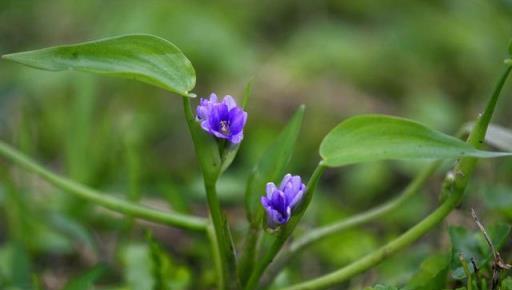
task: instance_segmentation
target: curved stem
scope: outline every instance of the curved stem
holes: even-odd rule
[[[135,217],[188,230],[201,231],[205,231],[207,226],[207,220],[203,218],[176,213],[168,212],[164,212],[154,209],[136,204],[122,199],[116,198],[108,194],[91,189],[84,185],[58,175],[51,172],[39,165],[23,154],[0,140],[0,154],[28,170],[38,175],[50,183],[74,195],[114,211]]]
[[[455,176],[448,174],[443,185],[441,192],[441,197],[446,197],[445,201],[431,214],[409,230],[386,245],[341,269],[312,280],[301,283],[285,288],[284,290],[322,289],[344,281],[360,273],[365,271],[379,263],[386,258],[412,243],[425,234],[434,227],[443,221],[446,216],[461,202],[466,188],[470,178],[476,166],[477,158],[466,157],[461,159],[453,170]],[[494,91],[487,103],[484,113],[478,119],[468,138],[467,142],[477,148],[481,148],[488,127],[504,84],[512,69],[512,63],[506,62],[507,66],[498,82]]]
[[[434,161],[416,176],[402,192],[399,196],[385,203],[361,213],[351,216],[346,219],[339,221],[311,230],[291,243],[289,248],[281,253],[277,258],[270,266],[262,282],[264,286],[269,284],[286,264],[294,257],[304,249],[316,242],[339,232],[371,221],[393,211],[398,208],[410,199],[424,185],[427,180],[439,167],[442,161]]]
[[[506,67],[494,90],[492,95],[488,102],[484,111],[475,124],[468,139],[468,142],[476,147],[480,147],[484,141],[488,126],[495,110],[496,105],[504,85],[512,69],[512,63],[506,62]]]
[[[441,222],[453,209],[458,204],[459,200],[456,196],[452,196],[443,203],[440,207],[419,223],[397,238],[386,245],[341,269],[315,279],[302,283],[297,284],[281,290],[295,290],[318,289],[323,289],[346,280],[357,274],[361,273],[397,252],[399,250],[409,245],[429,231]]]
[[[435,161],[416,176],[411,182],[403,191],[399,196],[385,203],[364,212],[352,216],[348,218],[310,231],[290,244],[290,252],[293,253],[297,252],[308,246],[312,243],[343,230],[352,227],[365,223],[380,217],[396,209],[405,203],[411,196],[415,195],[418,191],[441,164],[441,161]]]

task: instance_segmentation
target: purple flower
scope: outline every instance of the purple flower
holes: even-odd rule
[[[241,142],[243,138],[243,130],[247,120],[247,113],[242,108],[238,107],[234,99],[230,95],[225,96],[223,100],[219,102],[216,95],[212,93],[209,100],[207,99],[201,99],[196,111],[197,115],[197,119],[201,122],[201,126],[205,131],[214,136],[221,139],[226,139],[232,143],[237,144]]]
[[[300,176],[293,176],[290,174],[286,174],[283,179],[279,187],[279,188],[272,182],[267,183],[266,190],[266,196],[261,196],[261,202],[267,214],[267,223],[269,227],[274,229],[280,225],[285,224],[290,218],[294,209],[300,202],[307,187],[303,184]]]

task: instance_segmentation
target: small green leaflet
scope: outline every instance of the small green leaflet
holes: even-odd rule
[[[512,155],[512,153],[493,152],[478,150],[466,143],[456,138],[432,129],[414,121],[402,118],[384,115],[360,115],[346,119],[329,132],[322,142],[320,148],[320,154],[323,160],[322,162],[325,166],[334,167],[364,162],[395,159],[405,160],[410,159],[449,159],[469,156],[483,158],[488,158]]]
[[[38,69],[53,71],[73,70],[108,75],[138,80],[170,91],[185,96],[193,97],[189,92],[195,87],[195,72],[191,63],[181,51],[172,43],[164,39],[155,36],[144,34],[134,34],[108,38],[75,44],[58,46],[36,50],[5,55],[2,57]]]

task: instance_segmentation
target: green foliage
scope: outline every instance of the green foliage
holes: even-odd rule
[[[195,74],[193,66],[185,56],[174,44],[156,36],[141,34],[134,34],[75,44],[58,46],[37,50],[4,55],[3,58],[17,62],[35,68],[52,71],[74,70],[134,79],[186,96],[191,96],[190,91],[195,87]]]
[[[449,232],[452,245],[452,254],[451,265],[452,277],[456,279],[465,279],[466,276],[459,260],[459,256],[461,253],[468,262],[473,257],[477,265],[477,266],[483,270],[489,270],[489,262],[492,257],[492,254],[486,241],[480,231],[471,231],[462,227],[450,227]],[[495,224],[487,228],[487,231],[497,251],[503,246],[506,241],[511,229],[510,225],[502,224]],[[473,268],[469,267],[470,272],[473,272]]]
[[[255,107],[264,106],[264,114],[250,114],[250,124],[258,124],[258,130],[248,130],[235,171],[232,203],[240,201],[241,187],[265,136],[275,139],[273,127],[286,121],[278,115],[306,99],[314,103],[300,142],[295,142],[303,120],[276,144],[293,141],[288,149],[274,145],[265,154],[259,169],[270,171],[268,176],[251,177],[247,190],[252,196],[247,207],[251,221],[259,225],[262,216],[259,200],[267,181],[277,181],[284,174],[295,146],[298,153],[291,167],[300,172],[309,172],[316,145],[335,118],[363,111],[395,112],[452,131],[464,115],[477,114],[474,107],[465,110],[468,104],[476,104],[494,73],[496,59],[502,55],[499,49],[509,32],[510,5],[504,1],[450,1],[442,2],[400,1],[399,5],[390,1],[332,1],[328,3],[276,2],[271,7],[252,0],[249,10],[246,3],[219,1],[214,4],[190,1],[129,1],[132,5],[119,5],[98,0],[58,1],[42,4],[29,0],[20,5],[17,1],[8,0],[0,3],[4,24],[0,31],[0,47],[3,52],[60,40],[142,31],[163,35],[185,50],[202,77],[200,89],[231,88],[246,80],[246,74],[264,66]],[[68,73],[49,77],[43,72],[30,72],[5,65],[0,72],[0,85],[2,132],[26,154],[48,162],[45,166],[70,176],[70,180],[115,192],[134,191],[130,199],[160,203],[162,184],[173,189],[172,211],[184,209],[207,217],[207,207],[197,205],[190,193],[189,180],[198,180],[187,139],[183,137],[174,100],[144,97],[161,93],[114,80],[94,82],[99,88],[90,94],[109,97],[71,103],[62,100],[76,100],[77,93],[85,93],[81,85],[70,92]],[[198,234],[189,236],[169,229],[160,238],[172,241],[172,251],[180,254],[180,261],[189,261],[189,268],[179,266],[154,242],[143,245],[136,242],[139,231],[118,231],[119,222],[103,211],[84,206],[86,214],[80,216],[60,198],[46,200],[47,196],[67,197],[33,176],[9,168],[10,174],[0,174],[3,181],[12,179],[24,187],[0,196],[0,211],[5,212],[8,236],[1,235],[0,264],[0,289],[27,289],[35,275],[48,275],[46,260],[58,257],[52,265],[69,267],[65,272],[82,273],[79,262],[70,267],[66,261],[84,256],[82,246],[98,255],[87,229],[93,229],[98,240],[133,249],[121,255],[123,264],[106,278],[107,283],[119,284],[118,273],[124,273],[125,285],[101,285],[104,290],[213,288],[212,253]],[[135,79],[189,97],[195,84],[194,69],[180,51],[167,41],[147,35],[131,35],[10,55],[6,58],[46,70],[77,70]],[[396,174],[396,163],[385,162],[371,173],[364,163],[359,172],[329,171],[325,179],[326,186],[317,212],[308,211],[305,227],[328,223],[343,216],[329,216],[324,207],[330,205],[354,213],[385,200],[414,173],[403,170]],[[410,143],[421,130],[399,128],[398,138],[385,139],[382,121],[368,123],[373,131],[364,141],[340,133],[343,142],[332,141],[332,145],[350,157],[329,157],[323,162],[349,164],[383,159],[456,158],[468,154],[438,132],[425,134],[439,141],[438,147],[423,147],[425,138],[414,144]],[[406,229],[431,206],[429,197],[417,201],[421,206],[381,219],[368,230],[356,230],[339,235],[337,240],[319,245],[322,255],[308,254],[302,267],[290,264],[283,287],[336,263],[350,262],[369,251],[367,241],[389,240]],[[198,157],[207,179],[214,180],[229,166],[238,152],[238,146],[226,146],[204,133],[193,118],[189,119]],[[442,259],[430,257],[412,281],[420,289],[443,289],[452,284],[442,283],[445,269]],[[495,206],[510,218],[510,164],[504,161],[499,169],[482,168],[486,176],[499,180],[504,185],[498,196],[486,191]],[[488,257],[486,244],[478,233],[460,235],[470,253]],[[243,213],[227,206],[235,240],[243,238]],[[493,135],[492,127],[487,136],[489,144],[507,152],[509,138]],[[145,116],[149,126],[141,126],[138,118],[126,126],[115,126],[134,110]],[[90,284],[94,270],[70,281],[69,287]],[[119,146],[137,130],[145,131],[131,148]],[[208,287],[194,287],[198,279],[205,278],[196,273],[206,268]],[[367,280],[390,283],[377,268]],[[351,148],[367,146],[365,140],[373,143],[374,152],[350,152]],[[119,48],[123,57],[112,64],[107,58]],[[141,58],[124,49],[136,46],[146,54]],[[153,53],[155,48],[168,51],[163,61]],[[227,220],[222,219],[223,233],[231,240]],[[368,290],[395,290],[399,288],[378,285]],[[509,277],[502,282],[502,289],[512,289]],[[133,163],[120,161],[119,155],[125,153]],[[497,240],[505,241],[504,231],[498,228],[498,236]],[[227,192],[221,185],[217,187],[219,198]],[[405,264],[398,256],[395,272]],[[26,107],[20,116],[19,98]],[[292,84],[284,93],[282,89],[285,82]],[[195,195],[204,200],[203,188]],[[134,183],[127,189],[125,182],[127,178]],[[153,44],[143,41],[144,37],[152,38]],[[89,53],[101,46],[100,54]],[[112,231],[116,232],[114,242],[110,241]],[[58,218],[47,213],[59,211]],[[260,260],[265,251],[260,251],[256,258]],[[402,146],[412,145],[412,153]],[[79,206],[88,204],[77,199]]]
[[[501,283],[501,290],[512,290],[512,279],[509,275],[509,277],[506,277]]]
[[[93,285],[96,280],[100,278],[103,273],[105,272],[105,268],[100,266],[98,266],[86,272],[78,277],[74,278],[67,283],[63,290],[88,290],[93,289]]]
[[[155,279],[155,290],[175,290],[188,289],[191,282],[191,274],[186,267],[179,266],[174,264],[171,259],[159,245],[155,241],[151,241],[150,246],[152,261],[153,276]]]
[[[30,288],[32,284],[31,274],[32,276],[32,266],[29,253],[20,243],[9,243],[4,245],[0,249],[0,289],[11,287],[15,289],[19,288],[20,289]]]
[[[368,287],[363,290],[398,290],[398,288],[397,287],[387,286],[379,284],[377,285],[372,287]]]
[[[446,283],[448,271],[449,271],[450,256],[446,254],[435,254],[428,257],[420,266],[419,270],[412,278],[407,285],[404,290],[435,290],[444,288]]]
[[[132,290],[157,290],[186,289],[190,286],[191,280],[191,274],[187,268],[177,265],[172,261],[170,256],[165,253],[155,242],[150,240],[149,244],[135,243],[129,244],[124,247],[120,253],[120,257],[123,264],[124,270],[123,276],[127,287]]]
[[[323,140],[320,147],[320,154],[323,159],[322,163],[327,166],[334,167],[363,162],[391,159],[452,159],[464,156],[471,156],[484,158],[511,155],[507,153],[487,152],[478,150],[460,140],[429,128],[417,122],[401,118],[383,115],[361,115],[347,119],[331,130]]]

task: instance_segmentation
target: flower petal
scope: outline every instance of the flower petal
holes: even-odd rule
[[[221,132],[214,130],[210,130],[210,133],[214,135],[216,137],[222,139],[228,139],[228,141],[230,137],[226,135]]]
[[[243,133],[244,132],[241,132],[228,138],[230,142],[234,144],[238,144],[242,141],[244,136]]]
[[[208,120],[203,120],[201,123],[201,125],[202,129],[208,132],[211,132],[211,130]]]
[[[236,133],[242,132],[247,120],[247,113],[239,108],[234,108],[229,111],[229,113],[230,129],[233,134],[238,134]]]
[[[237,107],[237,106],[236,102],[232,96],[228,95],[226,95],[223,100],[223,103],[227,105],[228,110],[230,110]]]
[[[302,199],[302,198],[304,194],[305,190],[301,190],[297,192],[296,193],[290,201],[289,204],[289,206],[293,209],[299,204]]]
[[[264,207],[265,208],[269,207],[269,198],[265,196],[261,196],[260,201],[261,203]]]
[[[279,187],[280,190],[284,190],[286,186],[292,177],[292,175],[290,174],[286,174],[283,179]]]
[[[277,192],[277,188],[276,185],[272,182],[268,182],[266,185],[266,193],[268,198],[272,198],[271,197],[276,190]]]
[[[210,101],[212,103],[217,103],[218,101],[217,95],[215,93],[211,93],[210,96],[209,102]]]
[[[197,118],[200,120],[204,120],[208,118],[208,107],[209,105],[207,100],[201,99],[200,101],[200,105],[197,106],[196,111]]]

